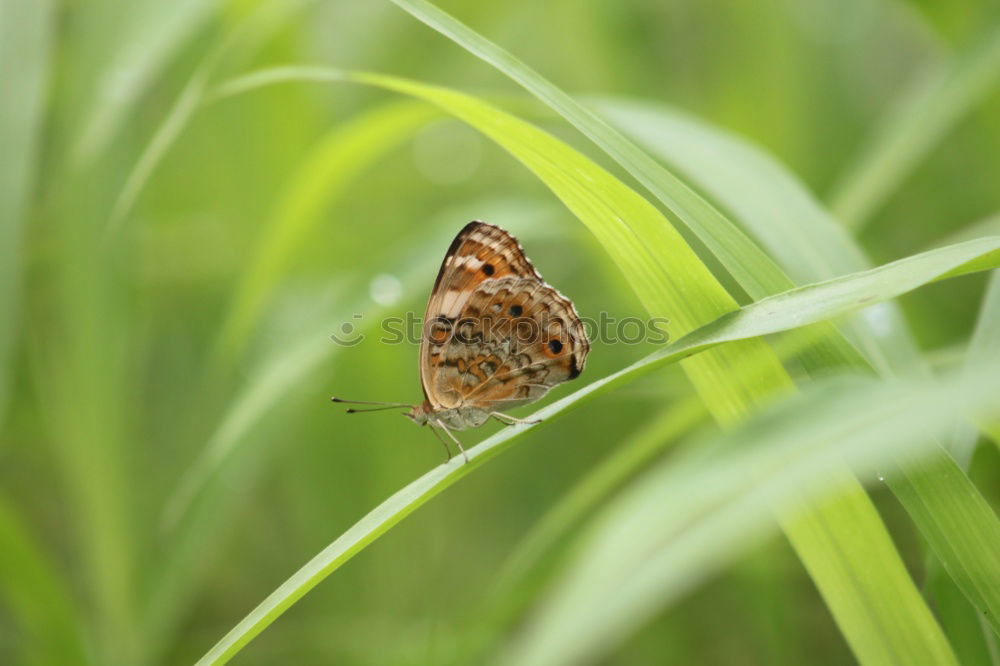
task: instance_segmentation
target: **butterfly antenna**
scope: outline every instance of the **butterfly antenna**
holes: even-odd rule
[[[382,411],[391,409],[402,408],[410,408],[413,406],[407,403],[389,402],[361,401],[343,399],[336,397],[332,397],[331,402],[339,403],[365,405],[373,405],[376,407],[363,409],[349,408],[346,413],[356,413]]]

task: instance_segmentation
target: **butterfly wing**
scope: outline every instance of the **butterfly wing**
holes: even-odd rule
[[[426,397],[434,409],[471,405],[489,410],[509,408],[539,399],[553,386],[580,375],[590,346],[572,303],[543,281],[512,236],[500,228],[480,222],[472,222],[459,233],[446,256],[428,304],[420,358],[421,379]]]
[[[466,225],[457,235],[446,253],[433,287],[426,309],[420,351],[420,377],[425,396],[435,408],[441,404],[431,378],[440,366],[442,348],[451,337],[451,333],[468,300],[482,283],[488,280],[510,277],[541,279],[515,238],[501,228],[479,221],[473,221]]]

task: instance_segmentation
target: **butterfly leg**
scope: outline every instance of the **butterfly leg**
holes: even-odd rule
[[[446,463],[450,460],[452,456],[451,451],[446,440],[437,432],[437,428],[433,425],[431,425],[430,429],[436,438],[442,443],[446,450]]]
[[[447,435],[457,446],[459,450],[462,454],[464,458],[466,463],[468,463],[469,459],[461,443],[451,432],[444,424],[441,420],[436,420],[435,422]],[[450,459],[450,450],[449,452],[449,461]]]
[[[491,412],[490,416],[496,419],[506,425],[522,424],[527,425],[531,425],[541,423],[541,419],[531,420],[521,419],[505,414],[498,412]]]

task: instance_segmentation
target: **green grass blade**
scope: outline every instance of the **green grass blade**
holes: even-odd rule
[[[659,608],[677,599],[772,528],[772,507],[786,505],[805,492],[821,500],[819,516],[836,516],[846,501],[831,470],[844,460],[873,482],[882,464],[889,464],[903,452],[916,458],[932,444],[923,433],[944,429],[955,417],[1000,411],[1000,363],[995,359],[972,375],[958,374],[939,382],[901,381],[827,382],[815,384],[743,426],[657,466],[604,511],[577,551],[575,561],[501,661],[506,664],[553,666],[599,662],[623,636],[635,630]],[[934,664],[955,662],[948,650],[931,654],[915,646],[886,650],[890,642],[876,640],[868,645],[852,645],[855,651],[876,663]],[[836,584],[855,590],[853,623],[868,615],[886,620],[896,615],[905,599],[901,597],[867,598],[864,579],[839,579]],[[832,548],[844,547],[824,523],[809,516],[806,536]],[[871,632],[847,631],[848,639],[872,639],[892,630],[883,624]],[[903,580],[898,593],[916,594]],[[883,557],[899,558],[891,546],[883,551]],[[860,524],[859,540],[879,535],[865,532]],[[862,608],[866,604],[880,605],[879,613]],[[816,578],[839,577],[837,569]],[[924,619],[928,627],[935,626],[929,612]]]
[[[7,616],[13,619],[19,630],[18,648],[24,664],[84,664],[89,662],[81,637],[82,618],[78,616],[67,585],[61,578],[49,557],[14,510],[4,498],[0,498],[0,596],[7,608]]]
[[[146,146],[128,176],[115,202],[108,220],[108,234],[115,233],[132,208],[156,167],[188,123],[200,104],[210,74],[211,66],[203,66],[196,71],[187,83]]]
[[[928,564],[927,582],[925,586],[928,598],[932,600],[937,615],[961,663],[966,664],[982,664],[992,666],[1000,666],[1000,639],[982,618],[980,612],[971,605],[966,597],[943,570],[937,560],[931,560]]]
[[[948,63],[935,63],[917,75],[896,104],[888,113],[857,161],[849,167],[831,197],[833,212],[851,228],[861,228],[922,160],[980,100],[994,91],[1000,72],[1000,25],[995,24],[988,27],[977,41]]]
[[[44,95],[48,78],[49,56],[54,7],[50,1],[24,2],[17,0],[0,0],[0,79],[3,83],[4,93],[0,103],[0,188],[0,425],[4,419],[10,381],[12,352],[16,341],[19,319],[19,295],[21,282],[23,229],[26,224],[37,162],[37,144],[44,117]]]
[[[956,475],[963,476],[961,468],[948,456],[936,456],[920,465],[904,458],[900,469],[886,470],[885,478],[928,540],[933,544],[943,568],[996,634],[1000,637],[1000,585],[996,579],[1000,567],[1000,522],[988,503],[972,484],[954,484],[949,477]],[[987,367],[1000,356],[991,356],[976,368]],[[924,503],[925,497],[935,497],[934,503]],[[899,483],[899,477],[905,477],[905,483]],[[941,510],[942,503],[949,510]]]

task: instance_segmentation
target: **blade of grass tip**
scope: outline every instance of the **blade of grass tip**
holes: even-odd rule
[[[40,132],[45,115],[44,94],[49,73],[49,59],[54,15],[52,2],[48,0],[27,3],[16,0],[0,0],[0,80],[4,81],[3,111],[0,115],[0,199],[0,425],[4,421],[10,381],[12,357],[17,335],[19,316],[19,295],[21,282],[23,229],[28,220]]]
[[[810,323],[822,318],[841,315],[878,299],[899,295],[884,291],[885,284],[912,285],[913,271],[920,270],[925,284],[955,265],[966,265],[981,253],[996,253],[1000,246],[1000,239],[967,246],[960,252],[913,258],[916,264],[903,261],[883,268],[881,273],[850,276],[824,284],[808,286],[723,316],[623,370],[596,381],[536,412],[529,419],[547,422],[581,403],[634,380],[660,366],[685,359],[718,345],[778,332]],[[514,425],[500,432],[468,451],[470,463],[464,464],[455,459],[429,472],[389,498],[332,543],[277,589],[210,650],[198,663],[204,665],[225,663],[288,608],[346,561],[435,495],[510,446],[519,435],[534,425]],[[826,304],[827,310],[822,311],[822,306],[802,308],[806,300]],[[836,293],[851,292],[852,298],[832,297]],[[813,313],[804,320],[799,314],[802,310]]]
[[[831,207],[839,219],[856,231],[863,227],[920,162],[982,98],[994,91],[1000,72],[1000,24],[993,23],[957,57],[946,63],[934,63],[916,74],[896,103],[886,114],[856,162],[850,165],[831,194]]]
[[[845,459],[867,476],[905,450],[914,455],[932,448],[932,441],[921,433],[942,429],[959,414],[997,413],[1000,408],[1000,364],[995,360],[973,373],[955,373],[940,381],[827,381],[808,386],[803,394],[791,396],[740,427],[657,466],[606,509],[575,551],[575,561],[499,662],[522,666],[596,663],[609,654],[614,645],[649,619],[665,603],[673,602],[772,528],[771,511],[806,491],[822,504],[843,502],[829,476],[830,465]],[[937,654],[915,651],[895,652],[877,643],[865,649],[853,645],[856,653],[876,655],[872,663],[955,663],[945,643]],[[871,599],[893,614],[899,598]],[[893,548],[886,548],[884,557],[898,557]],[[861,581],[843,580],[844,586],[857,586]],[[837,547],[837,541],[826,534],[830,547]],[[859,607],[870,600],[855,598]]]
[[[657,106],[628,103],[604,103],[600,108],[645,146],[687,174],[700,187],[726,206],[797,279],[819,280],[837,270],[859,270],[869,263],[854,241],[779,163],[738,138]],[[922,463],[935,471],[944,487],[923,482],[924,477],[898,473],[886,474],[886,480],[948,572],[954,572],[960,587],[986,618],[1000,602],[988,578],[981,575],[993,565],[991,552],[1000,551],[997,517],[983,510],[985,499],[942,447]],[[850,319],[845,328],[882,376],[930,376],[896,305],[887,303]],[[970,427],[964,432],[957,432],[944,444],[952,451],[975,445],[976,431]],[[816,370],[813,356],[804,356],[801,363],[811,373]],[[953,549],[951,541],[972,542],[979,547]],[[989,230],[987,225],[976,225],[976,230]]]
[[[90,662],[81,638],[83,621],[75,609],[69,588],[57,571],[49,557],[31,533],[27,525],[5,498],[0,497],[0,598],[4,598],[8,616],[18,626],[16,650],[24,664],[85,664]]]
[[[230,357],[242,347],[275,285],[282,279],[293,254],[322,220],[322,211],[343,194],[364,171],[441,113],[426,103],[411,101],[396,101],[369,110],[330,131],[289,179],[282,196],[260,233],[257,249],[238,285],[221,329],[219,346]]]

